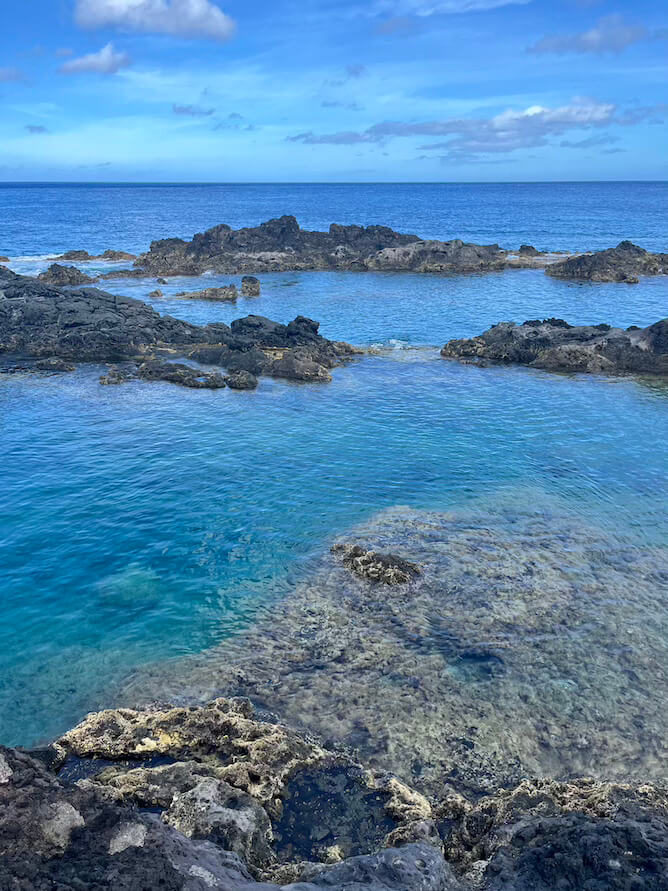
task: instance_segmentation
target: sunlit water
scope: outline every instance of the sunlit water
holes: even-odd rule
[[[232,319],[252,311],[285,322],[300,313],[319,320],[323,335],[380,349],[336,371],[330,385],[301,385],[263,379],[257,392],[192,391],[166,384],[131,383],[117,387],[99,386],[100,367],[84,366],[65,376],[0,375],[0,561],[3,619],[0,629],[0,742],[30,744],[64,730],[91,708],[112,703],[115,685],[144,665],[203,651],[251,624],[258,613],[275,608],[312,570],[333,538],[395,504],[433,510],[460,509],[479,498],[539,492],[625,547],[662,547],[668,536],[668,388],[656,382],[588,376],[561,376],[523,369],[477,368],[441,360],[437,348],[450,337],[476,334],[496,321],[557,315],[572,321],[644,325],[668,314],[668,280],[656,278],[637,285],[575,285],[550,279],[538,271],[512,271],[500,274],[454,278],[415,275],[311,273],[262,275],[263,297],[230,305],[176,299],[176,291],[230,281],[232,276],[170,281],[154,304],[158,310],[199,322]],[[142,247],[150,235],[149,198],[134,234],[90,223],[98,198],[79,191],[82,224],[39,224],[38,206],[20,204],[23,222],[4,231],[0,248],[16,258],[69,248]],[[393,215],[365,209],[362,222],[379,221],[429,234],[448,234],[427,215],[415,222],[393,204]],[[317,213],[307,201],[304,213],[279,191],[253,203],[253,221],[290,209],[311,226]],[[200,223],[194,221],[196,198],[187,191],[190,217],[176,230],[183,234],[221,220],[238,223],[241,197],[232,214],[203,203]],[[528,240],[533,221],[522,216],[521,224],[492,236],[458,229],[453,234],[517,243]],[[162,195],[154,203],[155,235],[173,234],[174,211]],[[145,299],[155,281],[114,280],[105,288]],[[545,246],[565,247],[566,226],[551,231],[543,218]],[[606,245],[630,233],[614,215],[607,218]],[[47,265],[45,260],[23,259],[11,264],[18,271],[34,273]],[[637,212],[650,247],[651,214]],[[355,207],[331,218],[352,222]],[[433,206],[421,195],[415,199],[422,209]],[[35,204],[48,199],[35,188]]]

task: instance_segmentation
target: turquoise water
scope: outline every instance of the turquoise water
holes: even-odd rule
[[[321,321],[323,334],[380,349],[335,372],[331,385],[299,385],[264,379],[255,393],[191,391],[165,384],[130,383],[116,388],[99,386],[100,368],[85,366],[64,376],[0,375],[0,557],[3,615],[0,631],[0,743],[29,745],[66,729],[88,709],[111,702],[113,686],[141,665],[201,651],[248,624],[259,609],[280,609],[281,597],[303,578],[333,538],[384,508],[399,504],[443,510],[495,493],[538,490],[626,543],[663,545],[668,533],[668,387],[653,382],[581,376],[568,377],[521,369],[481,369],[440,360],[437,348],[450,337],[475,334],[500,319],[558,315],[575,322],[600,321],[644,325],[668,314],[668,279],[649,279],[636,286],[566,284],[532,270],[463,278],[427,276],[314,273],[263,275],[263,297],[232,307],[175,299],[173,293],[196,280],[171,281],[156,308],[197,321],[232,318],[254,311],[286,322],[300,312]],[[154,283],[112,281],[109,289],[143,297]],[[36,272],[45,262],[20,260],[14,268]],[[73,241],[69,233],[66,247],[97,247]]]

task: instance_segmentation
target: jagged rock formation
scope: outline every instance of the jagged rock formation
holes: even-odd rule
[[[468,272],[503,268],[505,253],[496,245],[483,247],[460,242],[421,241],[416,235],[401,234],[383,226],[346,226],[332,224],[327,232],[302,230],[294,216],[283,216],[255,227],[235,230],[226,225],[220,225],[194,236],[191,242],[176,238],[153,241],[149,251],[138,258],[134,266],[146,274],[177,275],[196,275],[208,270],[227,273],[322,269],[344,269],[413,270],[423,272]]]
[[[602,282],[616,282],[637,283],[640,275],[656,275],[668,273],[668,253],[651,253],[625,239],[617,247],[565,259],[549,266],[546,271],[550,276],[569,279]]]
[[[50,357],[85,362],[145,362],[167,352],[170,358],[185,357],[226,368],[230,374],[241,371],[307,381],[331,381],[330,369],[356,354],[350,345],[327,340],[318,333],[318,323],[300,316],[286,326],[256,315],[237,320],[230,326],[221,323],[199,326],[159,313],[143,302],[91,288],[63,292],[36,279],[18,275],[0,268],[0,352],[42,358]],[[169,379],[190,386],[222,386],[215,376],[184,365],[180,368],[146,364],[136,375],[145,379]],[[105,382],[118,382],[135,373],[127,369],[119,373],[113,372]]]
[[[65,266],[53,263],[48,269],[37,276],[40,281],[57,287],[76,286],[93,283],[96,278],[89,276],[73,266]]]
[[[668,877],[668,796],[664,788],[576,781],[528,781],[473,803],[453,794],[432,803],[390,774],[365,769],[346,753],[328,750],[312,738],[258,718],[247,701],[218,699],[200,708],[116,709],[93,714],[51,746],[33,754],[0,747],[0,887],[18,891],[124,889],[128,891],[160,887],[173,891],[315,891],[328,888],[350,891],[547,891],[558,888],[663,891]]]
[[[450,340],[441,350],[443,358],[456,358],[483,364],[487,362],[527,365],[552,371],[606,373],[616,374],[635,373],[668,375],[668,319],[661,320],[643,329],[632,327],[625,330],[604,324],[593,326],[573,326],[560,319],[529,320],[520,325],[510,322],[499,323],[475,338]]]

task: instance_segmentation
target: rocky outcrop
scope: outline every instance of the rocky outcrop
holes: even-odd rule
[[[132,260],[136,259],[136,255],[125,251],[107,249],[100,254],[92,255],[88,252],[84,250],[70,250],[59,256],[52,258],[57,261],[74,261],[83,262],[95,260],[118,261]]]
[[[332,224],[327,232],[302,230],[294,216],[285,216],[264,223],[257,227],[234,230],[226,225],[220,225],[195,236],[190,242],[175,238],[152,242],[149,251],[138,258],[134,266],[148,274],[177,275],[196,275],[208,270],[226,273],[321,269],[386,270],[412,270],[420,272],[471,272],[503,268],[505,253],[496,245],[483,247],[456,241],[445,242],[420,240],[418,236],[398,233],[384,226],[346,226]]]
[[[73,266],[65,266],[54,263],[45,271],[38,275],[38,279],[43,282],[57,287],[76,286],[93,283],[96,279],[89,276]]]
[[[111,373],[104,382],[116,382],[136,376],[146,379],[170,380],[190,386],[222,386],[218,376],[187,366],[150,362],[141,369],[142,363],[167,356],[171,359],[186,357],[205,364],[222,366],[231,374],[243,371],[255,376],[263,374],[305,381],[331,380],[330,369],[355,355],[355,350],[346,344],[327,340],[318,333],[318,323],[300,316],[285,326],[257,315],[234,321],[231,327],[221,323],[199,326],[159,313],[143,302],[92,288],[64,291],[47,285],[37,279],[17,275],[3,268],[0,272],[0,352],[42,358],[50,357],[87,362],[133,362],[141,366]]]
[[[253,276],[247,275],[242,277],[241,290],[242,296],[249,297],[256,297],[260,296],[261,290],[261,285],[260,280]]]
[[[499,323],[477,337],[449,341],[441,350],[441,356],[483,364],[487,362],[525,365],[553,371],[621,374],[632,373],[668,375],[668,319],[661,320],[643,329],[632,327],[625,330],[604,324],[593,326],[573,326],[560,319],[529,320],[520,325],[510,322]]]
[[[651,253],[625,239],[617,247],[568,258],[549,266],[545,271],[552,277],[599,282],[615,282],[638,283],[638,276],[668,274],[668,253]]]
[[[219,287],[212,287],[200,290],[188,292],[179,292],[174,296],[182,298],[201,300],[219,301],[228,302],[235,302],[238,297],[238,292],[235,284]]]
[[[420,569],[416,564],[402,558],[395,554],[383,554],[368,550],[358,545],[338,544],[332,547],[332,553],[341,554],[343,565],[353,573],[361,578],[390,585],[404,584],[420,574]]]
[[[516,788],[482,800],[470,810],[462,809],[460,802],[445,802],[441,814],[447,820],[453,820],[454,828],[445,838],[444,847],[447,859],[477,887],[493,891],[552,891],[558,888],[587,889],[664,891],[668,884],[668,794],[665,788],[599,783],[587,779],[561,783],[550,781],[526,781]]]
[[[390,774],[366,769],[348,754],[327,749],[314,739],[258,717],[246,700],[218,699],[204,706],[109,710],[93,714],[50,746],[34,754],[0,747],[0,887],[20,891],[120,889],[126,891],[161,887],[173,891],[315,891],[325,888],[357,891],[552,891],[556,888],[664,891],[668,872],[668,791],[662,787],[575,780],[563,784],[549,780],[527,781],[473,803],[458,795],[443,795],[432,803]]]
[[[245,370],[240,370],[224,378],[225,382],[230,389],[239,390],[249,390],[257,388],[258,384],[258,380],[256,376]]]

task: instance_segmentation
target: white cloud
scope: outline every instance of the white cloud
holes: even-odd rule
[[[188,37],[200,37],[217,40],[226,40],[233,36],[235,29],[235,22],[210,0],[76,0],[75,18],[78,25],[85,28],[113,26],[130,30]]]
[[[64,63],[59,70],[66,74],[76,74],[92,72],[106,74],[113,74],[131,64],[131,58],[127,53],[114,51],[113,43],[109,43],[96,53],[88,54]]]
[[[594,27],[585,32],[567,35],[548,35],[529,48],[530,52],[538,54],[552,53],[556,54],[579,53],[618,53],[634,44],[653,37],[662,38],[661,32],[652,35],[645,26],[628,24],[621,15],[613,14],[600,19]]]
[[[640,107],[620,113],[613,104],[597,102],[586,98],[575,98],[570,104],[553,108],[535,105],[519,110],[510,109],[489,118],[454,118],[421,122],[386,121],[372,126],[361,132],[345,131],[326,134],[316,134],[310,131],[288,137],[288,141],[312,145],[333,145],[382,144],[392,138],[405,137],[446,137],[444,141],[419,146],[419,150],[443,152],[443,159],[454,162],[481,160],[484,156],[502,154],[549,145],[549,139],[574,131],[607,128],[614,125],[631,126],[660,119],[667,110],[665,106]],[[583,140],[581,147],[603,144],[600,140]]]

